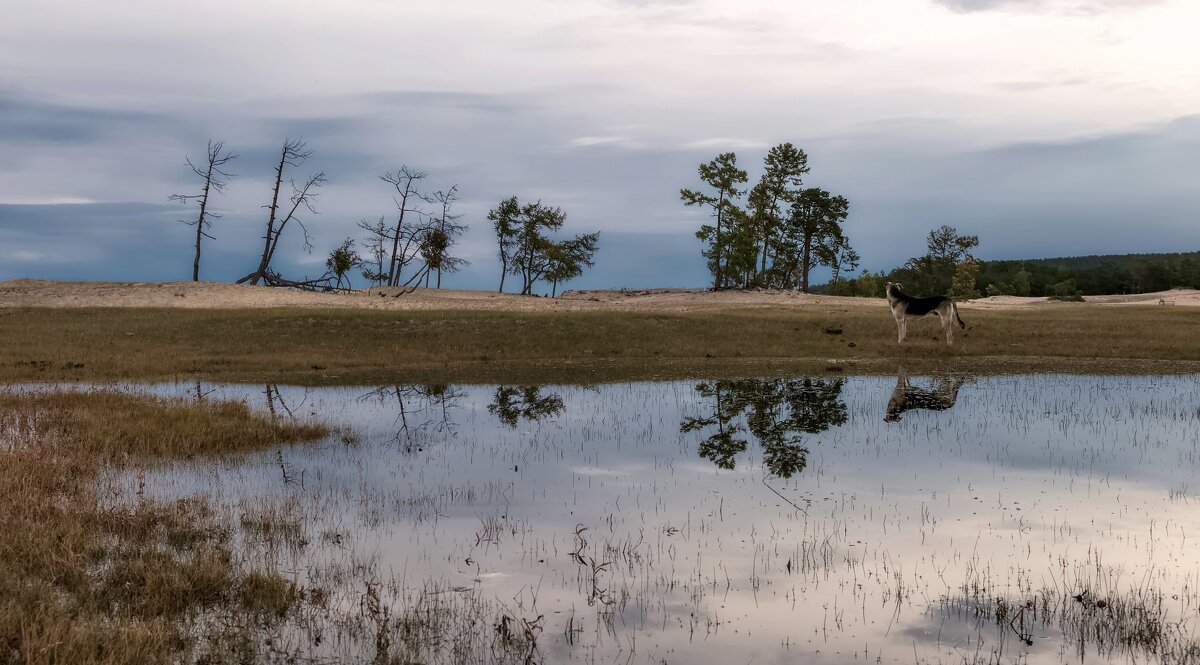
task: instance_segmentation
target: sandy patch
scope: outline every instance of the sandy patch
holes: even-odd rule
[[[531,297],[505,293],[448,289],[420,289],[405,293],[393,288],[374,288],[351,292],[311,292],[294,289],[212,282],[91,282],[18,279],[0,283],[0,307],[152,307],[216,309],[295,307],[400,310],[458,309],[512,311],[634,311],[638,310],[685,311],[706,309],[793,307],[808,304],[834,304],[847,307],[882,306],[882,300],[809,295],[785,291],[735,291],[713,292],[701,289],[668,289],[601,291],[569,291],[556,298]]]
[[[849,308],[884,307],[884,300],[803,294],[791,291],[763,290],[714,292],[703,289],[660,289],[601,291],[569,291],[556,298],[531,297],[492,292],[448,289],[420,289],[406,293],[394,288],[372,288],[349,293],[316,292],[261,286],[237,285],[221,282],[91,282],[18,279],[0,283],[0,307],[142,307],[223,309],[296,307],[305,308],[355,308],[405,311],[412,310],[579,311],[686,311],[740,308],[785,308],[818,305]],[[1087,302],[1116,305],[1128,304],[1157,305],[1160,301],[1179,306],[1200,306],[1200,290],[1177,291],[1129,296],[1087,296]],[[1045,298],[995,296],[962,303],[963,309],[1017,309],[1055,304]]]

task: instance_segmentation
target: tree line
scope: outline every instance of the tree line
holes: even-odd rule
[[[469,227],[454,209],[460,197],[457,184],[431,193],[424,186],[428,173],[406,165],[378,176],[388,187],[396,209],[377,218],[359,220],[357,227],[365,233],[365,239],[348,237],[327,256],[324,274],[314,277],[284,277],[273,265],[285,229],[298,228],[306,251],[312,251],[312,239],[304,218],[318,213],[316,206],[319,189],[327,181],[324,171],[314,172],[297,181],[292,173],[309,161],[314,152],[303,139],[285,139],[273,168],[272,187],[264,224],[263,247],[256,267],[235,282],[316,289],[347,289],[355,269],[371,285],[394,287],[406,292],[419,287],[441,288],[443,276],[470,264],[454,250]],[[508,274],[520,277],[522,295],[532,295],[537,282],[548,282],[555,296],[559,286],[591,268],[599,239],[599,232],[558,239],[566,220],[566,212],[538,201],[523,204],[513,195],[487,214],[495,228],[501,265],[500,292]],[[172,194],[169,199],[198,208],[196,217],[180,221],[195,228],[192,279],[199,282],[203,239],[213,239],[212,224],[222,216],[214,210],[213,196],[224,193],[233,175],[229,164],[239,157],[220,140],[209,140],[204,161],[198,164],[189,157],[184,161],[201,183],[195,193]]]
[[[722,153],[711,161],[700,165],[698,171],[703,189],[680,189],[680,196],[685,206],[698,206],[708,210],[714,222],[702,225],[695,235],[703,243],[702,252],[713,277],[713,289],[761,287],[809,291],[812,270],[818,266],[830,267],[836,278],[857,268],[859,257],[849,244],[843,228],[849,213],[849,201],[820,188],[803,186],[804,176],[810,172],[807,154],[790,142],[771,147],[764,159],[762,173],[757,183],[748,189],[749,173],[739,167],[735,152]]]
[[[947,294],[958,301],[1000,295],[1047,297],[1062,300],[1079,300],[1085,295],[1144,293],[1180,288],[1200,288],[1200,252],[1182,253],[1113,255],[1017,260],[982,261],[972,254],[979,244],[978,236],[960,234],[954,227],[942,226],[929,232],[927,239],[927,253],[889,271],[870,272],[865,270],[853,278],[837,278],[815,288],[817,292],[835,295],[882,297],[886,281],[901,282],[913,295]]]

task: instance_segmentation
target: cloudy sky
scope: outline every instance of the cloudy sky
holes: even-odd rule
[[[847,232],[869,269],[887,269],[923,252],[923,234],[943,222],[982,237],[982,258],[1200,250],[1200,39],[1200,4],[1191,0],[721,0],[380,0],[312,1],[6,0],[0,7],[0,247],[0,277],[166,280],[190,278],[190,228],[175,221],[193,213],[168,201],[168,195],[198,188],[183,159],[201,157],[208,137],[222,138],[240,156],[202,265],[202,279],[231,280],[253,269],[270,188],[271,162],[285,137],[303,137],[316,152],[294,175],[325,171],[317,215],[307,218],[317,251],[309,255],[294,241],[278,265],[290,274],[320,273],[323,254],[356,231],[355,222],[394,210],[388,186],[376,176],[406,164],[426,171],[429,191],[458,185],[467,233],[460,252],[473,263],[447,285],[493,289],[499,277],[486,211],[510,194],[563,207],[573,231],[602,231],[596,268],[571,287],[704,286],[707,278],[693,233],[704,213],[681,206],[678,189],[697,185],[696,166],[730,149],[756,178],[767,147],[788,140],[807,150],[812,170],[806,183],[846,195],[852,206]]]

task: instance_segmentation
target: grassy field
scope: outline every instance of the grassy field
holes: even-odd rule
[[[1193,342],[1200,311],[1180,308],[1062,304],[1010,310],[963,310],[969,329],[960,333],[954,348],[945,347],[933,318],[910,324],[909,343],[897,346],[893,321],[882,306],[735,309],[689,313],[581,312],[380,311],[295,309],[234,310],[141,309],[0,309],[0,381],[205,380],[296,383],[309,385],[430,381],[596,381],[804,371],[893,372],[899,364],[912,371],[953,369],[985,373],[1011,371],[1196,371],[1200,366],[1200,346]]]
[[[196,456],[236,454],[327,435],[322,424],[273,421],[240,403],[178,401],[109,392],[79,393],[43,392],[28,394],[0,393],[0,431],[4,433],[0,456],[0,532],[0,663],[162,663],[188,652],[209,662],[254,661],[262,632],[301,599],[302,591],[277,571],[246,560],[232,542],[233,524],[198,498],[163,503],[138,497],[134,503],[113,505],[114,496],[99,479],[103,475]]]

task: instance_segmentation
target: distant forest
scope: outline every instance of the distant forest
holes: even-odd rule
[[[1008,295],[1065,297],[1083,295],[1128,294],[1153,292],[1179,288],[1200,288],[1200,252],[1113,255],[1098,255],[1018,260],[978,261],[978,271],[975,276],[975,289],[979,295]],[[852,295],[867,295],[866,291],[878,291],[877,295],[882,295],[882,286],[887,281],[905,281],[905,269],[901,267],[887,273],[865,273],[854,279],[828,283],[813,290],[819,292]]]
[[[1029,295],[1040,296],[1056,295],[1054,287],[1066,281],[1074,281],[1076,290],[1083,295],[1093,295],[1154,292],[1177,288],[1200,288],[1200,252],[1174,253],[1081,256],[1016,261],[983,261],[977,280],[977,285],[981,293],[988,295],[989,284],[995,290],[1003,285],[1012,285],[1020,282],[1019,275],[1022,271],[1028,273]]]

